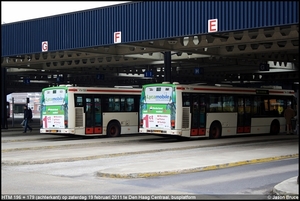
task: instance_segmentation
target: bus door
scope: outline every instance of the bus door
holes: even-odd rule
[[[237,133],[250,133],[251,131],[251,104],[250,97],[238,97],[238,110],[237,127]]]
[[[198,136],[205,135],[206,117],[206,107],[205,96],[203,95],[193,94],[191,98],[191,106],[190,104],[191,110],[191,136]]]
[[[84,103],[85,103],[84,107],[85,115],[85,133],[88,134],[101,134],[102,132],[102,116],[101,105],[101,101],[100,97],[98,97],[91,95],[87,95],[86,94]]]

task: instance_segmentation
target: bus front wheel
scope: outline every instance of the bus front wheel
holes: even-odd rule
[[[210,127],[209,134],[209,138],[212,139],[217,139],[221,137],[221,127],[220,123],[216,122],[213,122]]]
[[[109,124],[107,128],[107,136],[110,137],[116,137],[120,136],[121,131],[121,127],[119,123],[116,121],[114,121],[110,123]]]

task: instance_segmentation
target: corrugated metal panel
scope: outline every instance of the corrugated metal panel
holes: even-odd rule
[[[299,24],[299,3],[296,1],[146,1],[142,2],[134,2],[61,15],[15,23],[1,25],[2,31],[2,56],[10,56],[15,55],[37,53],[41,52],[41,45],[42,41],[48,41],[49,45],[49,51],[55,51],[96,46],[102,46],[114,44],[114,32],[121,31],[122,35],[122,43],[177,37],[201,34],[207,33],[209,19],[218,19],[218,24],[219,32],[223,32],[257,28],[295,24]]]

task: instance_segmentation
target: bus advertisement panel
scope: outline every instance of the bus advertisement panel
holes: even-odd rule
[[[142,96],[144,97],[144,99],[142,103],[142,113],[141,111],[142,118],[145,123],[147,128],[163,128],[170,129],[171,127],[171,114],[175,112],[174,108],[172,108],[174,105],[172,101],[175,98],[172,98],[172,88],[170,87],[166,87],[162,86],[161,88],[156,88],[156,90],[154,90],[150,87],[145,89],[146,96]]]
[[[43,91],[41,95],[41,113],[42,127],[47,129],[50,128],[65,128],[68,126],[64,123],[68,121],[67,109],[68,101],[67,88],[65,87],[56,87],[56,88]]]

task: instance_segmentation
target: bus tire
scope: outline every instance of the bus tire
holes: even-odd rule
[[[270,134],[275,135],[279,134],[280,130],[280,125],[278,120],[273,120],[270,127]]]
[[[109,123],[107,127],[107,137],[116,137],[120,136],[121,132],[121,126],[119,122],[117,121],[113,121]]]
[[[222,131],[221,124],[218,122],[213,122],[210,127],[209,134],[209,138],[212,139],[217,139],[221,137]]]

